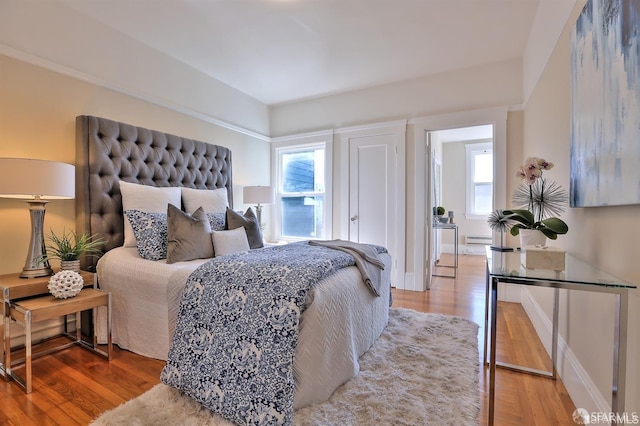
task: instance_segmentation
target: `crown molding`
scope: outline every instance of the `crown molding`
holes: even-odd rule
[[[212,116],[172,102],[165,101],[149,95],[123,88],[103,79],[79,71],[59,64],[49,60],[21,51],[0,43],[0,54],[64,75],[101,87],[154,104],[197,119],[264,141],[270,142],[271,138],[267,135],[262,134],[225,121]]]

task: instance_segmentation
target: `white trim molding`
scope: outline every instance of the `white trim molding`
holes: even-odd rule
[[[415,169],[414,195],[415,199],[414,222],[415,242],[414,249],[414,265],[415,285],[413,289],[417,291],[427,290],[426,269],[429,265],[426,243],[426,227],[424,216],[427,204],[426,196],[429,192],[426,187],[427,178],[426,174],[427,164],[426,136],[427,132],[487,124],[493,124],[494,182],[494,206],[506,206],[506,170],[507,122],[508,106],[497,107],[414,118],[409,122],[414,124],[415,140],[415,151],[413,157]]]
[[[43,58],[23,52],[8,46],[0,44],[0,54],[49,70],[53,72],[104,88],[156,105],[160,106],[185,115],[252,137],[263,141],[270,142],[271,138],[267,135],[262,134],[228,122],[209,115],[175,103],[164,100],[139,92],[121,87],[105,80],[53,62]]]

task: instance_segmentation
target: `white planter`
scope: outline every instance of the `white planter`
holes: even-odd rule
[[[522,250],[526,246],[539,246],[544,247],[546,244],[546,240],[547,238],[540,230],[522,229],[519,232],[520,242],[520,246]]]

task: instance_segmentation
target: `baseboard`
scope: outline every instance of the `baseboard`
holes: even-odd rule
[[[485,246],[481,245],[459,245],[458,250],[459,254],[484,256],[486,254],[485,250]],[[440,248],[442,253],[454,254],[455,250],[454,244],[440,244]]]
[[[404,279],[404,288],[405,290],[414,291],[422,291],[426,290],[421,287],[423,286],[418,286],[418,283],[415,282],[415,274],[412,272],[405,272]]]
[[[585,409],[589,412],[609,412],[611,408],[610,402],[601,393],[591,379],[588,373],[583,367],[562,336],[558,335],[557,371],[576,407]],[[552,319],[548,318],[540,306],[526,288],[521,288],[521,303],[542,342],[547,353],[551,356],[552,330]]]

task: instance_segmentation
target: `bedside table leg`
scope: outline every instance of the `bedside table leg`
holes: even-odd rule
[[[81,333],[81,312],[77,312],[75,313],[76,331],[76,340],[77,342],[81,342],[82,338]]]
[[[112,305],[112,297],[111,293],[108,293],[107,317],[107,347],[108,359],[110,362],[112,355],[112,313],[111,309]]]
[[[31,318],[31,312],[27,311],[25,315],[25,331],[26,347],[25,366],[26,374],[25,391],[27,394],[32,392],[32,346],[31,333],[32,329]]]
[[[0,352],[2,352],[3,372],[5,381],[9,382],[10,378],[10,356],[11,352],[10,341],[10,318],[6,312],[7,306],[4,306],[5,312],[3,315],[2,321],[3,327],[2,333],[3,345],[2,349]]]

